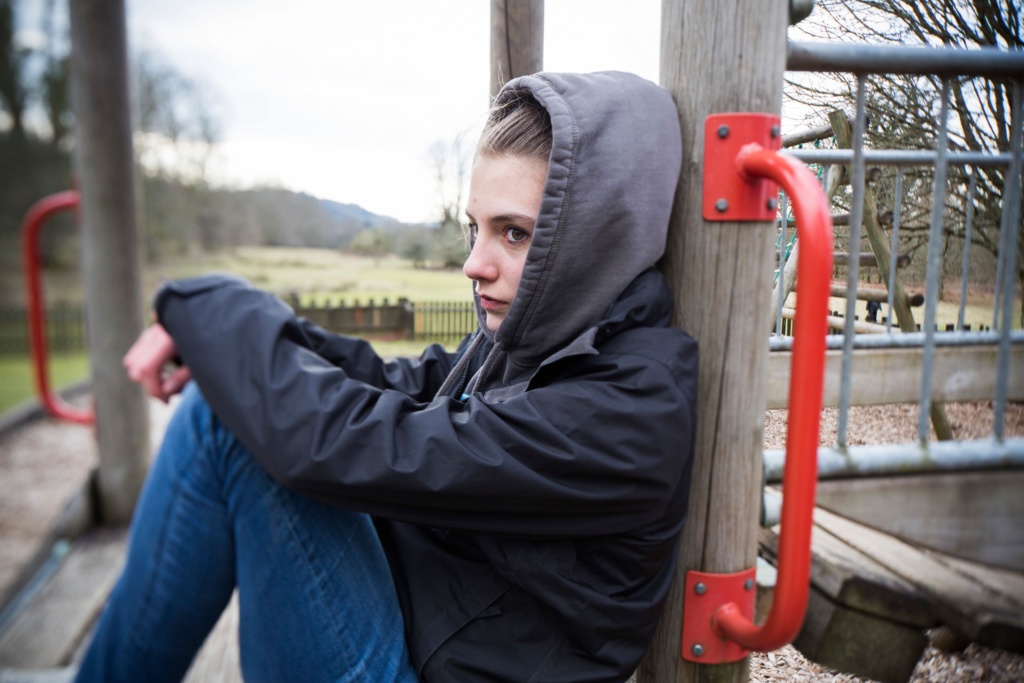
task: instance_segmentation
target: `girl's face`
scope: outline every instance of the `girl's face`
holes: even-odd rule
[[[467,208],[473,248],[464,265],[464,274],[475,282],[475,289],[486,315],[486,327],[492,332],[496,331],[503,320],[516,294],[538,215],[548,168],[545,162],[534,158],[478,156],[474,162]]]

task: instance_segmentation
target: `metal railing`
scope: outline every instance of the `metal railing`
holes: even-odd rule
[[[936,348],[992,345],[998,349],[990,371],[994,378],[992,439],[942,446],[943,453],[951,448],[991,455],[994,447],[1009,466],[1019,466],[1024,439],[1006,439],[1004,420],[1012,377],[1024,375],[1024,368],[1011,367],[1011,355],[1018,358],[1024,335],[1013,327],[1020,228],[1022,150],[1024,53],[993,49],[970,50],[921,47],[789,43],[787,68],[791,71],[852,73],[857,85],[851,149],[788,150],[809,165],[846,164],[851,170],[852,195],[849,222],[850,253],[856,252],[861,241],[867,165],[896,167],[895,195],[891,233],[892,255],[887,277],[889,315],[883,333],[866,335],[855,332],[858,259],[849,258],[844,330],[841,335],[829,335],[828,348],[842,350],[838,405],[837,444],[818,451],[821,462],[845,461],[849,467],[828,469],[834,476],[863,474],[868,468],[857,466],[859,452],[868,460],[905,457],[906,446],[850,446],[847,439],[855,350],[869,348],[917,348],[922,356],[921,365],[917,454],[922,462],[933,461],[934,442],[929,446],[930,415],[933,398]],[[941,78],[941,99],[934,150],[865,149],[865,130],[868,75],[875,73],[929,75]],[[925,276],[924,319],[919,333],[902,333],[892,329],[894,287],[904,173],[909,166],[934,166]],[[948,146],[951,80],[960,77],[1006,77],[1013,81],[1010,151],[951,151]],[[983,167],[997,167],[1005,171],[991,331],[967,331],[964,317],[976,183],[975,174]],[[936,328],[947,171],[954,166],[969,167],[965,240],[956,331],[940,332]],[[772,450],[765,453],[766,473],[776,482],[783,453]],[[786,351],[792,347],[791,337],[772,336],[771,350]],[[780,254],[780,273],[785,267],[785,254]],[[970,457],[955,460],[969,463]]]

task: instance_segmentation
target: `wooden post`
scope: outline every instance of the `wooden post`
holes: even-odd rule
[[[699,340],[700,360],[696,448],[688,520],[683,531],[677,575],[652,645],[637,674],[640,683],[667,683],[677,681],[747,681],[750,659],[714,666],[692,664],[681,659],[680,651],[684,577],[687,570],[734,572],[755,566],[761,489],[761,457],[766,388],[769,317],[773,266],[774,230],[771,223],[707,223],[702,217],[703,126],[707,114],[723,112],[781,112],[789,4],[784,0],[662,0],[661,81],[673,94],[679,107],[683,147],[683,166],[663,268],[676,294],[675,322]]]
[[[139,246],[136,227],[134,167],[129,106],[125,9],[123,0],[76,0],[69,4],[72,45],[72,89],[75,119],[75,168],[81,196],[80,214],[84,248],[84,278],[89,317],[88,334],[95,397],[100,460],[98,479],[100,513],[105,523],[128,523],[145,475],[149,445],[147,402],[141,388],[128,380],[120,361],[143,327],[140,289]]]
[[[543,69],[543,28],[544,0],[491,0],[490,88],[492,101],[502,85],[513,78],[538,72]]]

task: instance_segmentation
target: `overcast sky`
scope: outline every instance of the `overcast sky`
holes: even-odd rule
[[[149,50],[210,90],[224,128],[220,150],[223,175],[235,183],[270,182],[408,221],[435,220],[436,194],[427,152],[436,139],[449,142],[461,133],[478,128],[488,105],[489,3],[485,0],[384,0],[373,2],[306,0],[127,0],[131,48]],[[660,0],[545,0],[545,69],[557,71],[627,70],[658,80]]]

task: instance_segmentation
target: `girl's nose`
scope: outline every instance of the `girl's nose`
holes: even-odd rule
[[[464,264],[463,271],[468,278],[475,281],[493,281],[497,276],[497,268],[490,249],[487,244],[487,240],[482,236],[478,236],[469,255]]]

